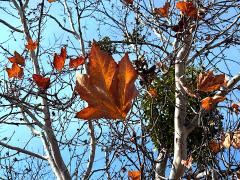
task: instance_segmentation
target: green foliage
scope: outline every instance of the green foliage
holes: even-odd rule
[[[111,39],[107,36],[104,37],[96,43],[100,46],[100,49],[106,52],[110,55],[114,54],[116,52],[116,48],[114,44],[112,43]]]
[[[174,69],[172,68],[167,74],[156,78],[151,84],[151,88],[154,88],[157,92],[157,97],[152,97],[146,93],[142,99],[142,106],[144,113],[144,119],[146,123],[146,129],[150,136],[153,142],[158,149],[167,148],[171,152],[173,152],[174,126],[175,95],[175,88]],[[222,122],[221,124],[222,117],[219,112],[219,111],[215,109],[209,112],[203,119],[199,120],[200,126],[191,133],[188,138],[188,151],[194,154],[195,153],[191,151],[198,149],[206,140],[211,140],[222,128]],[[199,100],[188,96],[186,123],[191,122],[195,116],[194,111],[199,112],[200,104]],[[196,78],[199,72],[196,68],[187,68],[186,77],[186,83],[190,89],[196,89]],[[206,98],[206,93],[199,95]]]

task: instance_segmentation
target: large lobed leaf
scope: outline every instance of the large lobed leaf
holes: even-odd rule
[[[214,76],[213,71],[207,71],[209,72],[201,73],[199,76],[197,81],[197,85],[199,90],[205,92],[211,92],[215,90],[217,90],[222,86],[226,86],[226,82],[227,82],[225,75],[226,74],[215,75]]]
[[[77,118],[89,120],[92,119],[104,118],[113,119],[125,119],[127,114],[130,109],[132,104],[132,100],[136,97],[138,93],[134,84],[137,77],[137,74],[132,65],[127,54],[122,58],[118,65],[111,56],[101,50],[95,42],[93,42],[89,58],[89,63],[85,66],[87,66],[87,74],[77,74],[77,82],[76,89],[81,98],[82,99],[88,102],[88,107],[82,110],[76,114]]]

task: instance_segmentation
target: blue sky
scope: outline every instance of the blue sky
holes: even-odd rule
[[[41,61],[44,62],[50,62],[55,50],[59,54],[61,45],[64,44],[69,43],[68,45],[73,48],[72,43],[68,41],[69,37],[76,48],[79,49],[79,45],[78,41],[67,34],[56,30],[57,24],[50,19],[51,25],[47,25],[45,30],[44,37],[42,41],[42,45],[47,48],[48,47],[54,47],[59,45],[59,48],[54,49],[54,51],[48,51],[50,55],[42,56]],[[25,48],[25,44],[26,42],[21,33],[11,33],[7,27],[0,23],[1,34],[0,32],[0,43],[12,53],[14,50],[18,50],[21,54]],[[6,126],[5,124],[4,128],[0,128],[0,139],[7,137],[13,133],[16,138],[13,139],[10,144],[12,145],[19,146],[24,145],[29,139],[31,132],[26,130],[26,128],[18,127]],[[87,27],[87,29],[83,31],[84,35],[88,41],[94,39],[98,40],[97,25],[91,21],[89,21],[87,17],[85,21],[84,19],[82,25]],[[59,9],[60,6],[59,3],[52,3],[51,5],[46,2],[47,6],[52,6],[49,13],[58,16],[62,19],[61,14],[63,13]],[[239,62],[239,48],[231,48],[227,51],[226,56]],[[41,149],[38,151],[42,151],[42,146],[39,139],[35,138],[28,147],[29,150],[37,151],[35,150],[39,148]],[[17,27],[20,24],[19,19],[12,18],[5,14],[1,14],[1,18],[5,20],[13,25]],[[11,66],[7,63],[7,59],[3,52],[1,48],[0,51],[1,67]],[[73,130],[68,132],[69,136],[73,135],[77,126],[84,122],[75,122],[68,128]],[[239,73],[239,66],[232,66],[230,61],[228,62],[232,75]],[[225,63],[220,61],[218,65],[222,70],[227,72],[227,69]],[[3,79],[8,78],[6,73],[4,70],[0,72],[0,78]],[[77,55],[76,51],[68,47],[68,54]],[[99,148],[96,159],[101,159],[103,154]],[[102,167],[103,161],[99,160],[99,162],[95,164],[95,168]],[[108,35],[109,27],[105,27],[101,32],[104,34]],[[51,73],[50,65],[46,63],[42,65],[49,67],[44,71]],[[36,7],[35,1],[31,1],[31,7]],[[65,159],[68,159],[67,152],[63,152]],[[60,37],[55,45],[55,37],[60,36]],[[159,1],[159,6],[163,5],[165,1]],[[84,136],[82,138],[88,139],[88,137]],[[120,56],[116,56],[116,58],[120,59]],[[68,22],[66,27],[69,27]],[[100,26],[104,28],[104,25]]]

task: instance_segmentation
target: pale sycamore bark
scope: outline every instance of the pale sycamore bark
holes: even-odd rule
[[[175,95],[175,103],[174,124],[174,155],[172,167],[170,173],[169,179],[177,179],[181,178],[184,173],[185,169],[185,168],[181,163],[182,160],[186,160],[187,158],[187,135],[188,137],[187,131],[185,125],[186,112],[187,102],[187,96],[185,91],[181,85],[181,83],[178,79],[183,79],[184,81],[184,77],[186,69],[186,63],[189,53],[191,46],[192,35],[189,33],[182,38],[182,42],[176,42],[176,44],[181,44],[181,47],[175,47],[175,50],[179,49],[175,61]]]

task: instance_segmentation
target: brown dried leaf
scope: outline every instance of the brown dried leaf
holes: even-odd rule
[[[181,163],[183,165],[187,168],[190,169],[192,164],[193,159],[191,155],[190,156],[187,160],[182,160]]]
[[[225,100],[226,98],[227,97],[223,96],[216,95],[212,97],[207,97],[201,100],[201,107],[207,111],[211,110],[212,109],[214,105]]]
[[[28,48],[29,51],[33,51],[37,48],[38,44],[38,42],[36,41],[33,42],[32,38],[31,40],[30,38],[25,46],[27,50]]]
[[[148,91],[149,95],[152,97],[156,97],[157,95],[157,90],[154,88],[150,88]]]
[[[138,93],[135,87],[134,82],[137,78],[137,74],[129,60],[127,53],[118,64],[114,60],[111,56],[106,53],[101,51],[97,43],[93,42],[93,46],[92,46],[89,59],[89,63],[86,65],[87,69],[87,75],[77,74],[77,84],[76,89],[82,99],[88,102],[88,107],[84,109],[77,113],[76,117],[87,120],[94,119],[102,118],[115,119],[125,119],[126,116],[131,107],[132,103],[132,99],[136,97]]]
[[[56,54],[55,52],[54,56],[54,60],[53,62],[54,68],[56,68],[59,72],[62,71],[63,67],[64,67],[65,61],[67,56],[66,47],[62,47],[61,50],[61,51],[60,55]]]
[[[135,0],[125,0],[123,1],[127,4],[131,4],[132,5],[134,1]]]
[[[154,11],[155,13],[162,16],[163,17],[168,17],[169,10],[170,6],[170,3],[168,2],[166,2],[164,6],[160,8],[155,8]]]
[[[23,72],[23,68],[19,67],[17,63],[13,63],[12,66],[12,68],[6,68],[7,74],[8,72],[8,77],[10,78],[15,77],[21,79],[22,78],[24,73]]]
[[[213,75],[213,71],[209,71],[205,73],[201,73],[198,77],[197,82],[197,86],[200,91],[207,92],[211,92],[215,90],[217,90],[222,86],[226,86],[226,79],[225,74],[216,75],[216,76]]]
[[[18,52],[14,51],[14,56],[13,57],[9,57],[8,60],[12,63],[17,63],[18,65],[25,66],[25,60]]]
[[[198,18],[198,11],[196,7],[194,6],[192,2],[186,2],[180,1],[176,3],[176,8],[180,10],[181,12],[186,14],[186,15],[194,18]]]
[[[83,65],[85,62],[85,58],[82,56],[80,56],[76,58],[75,59],[71,58],[70,57],[69,68],[78,68],[78,66]]]
[[[214,140],[211,140],[209,143],[209,148],[212,152],[216,154],[216,153],[220,152],[222,148],[223,148],[222,143],[219,143]]]
[[[141,172],[139,171],[128,171],[128,177],[132,179],[130,180],[140,180],[141,176]]]
[[[232,109],[235,113],[239,113],[239,105],[240,104],[232,103],[231,107]]]

